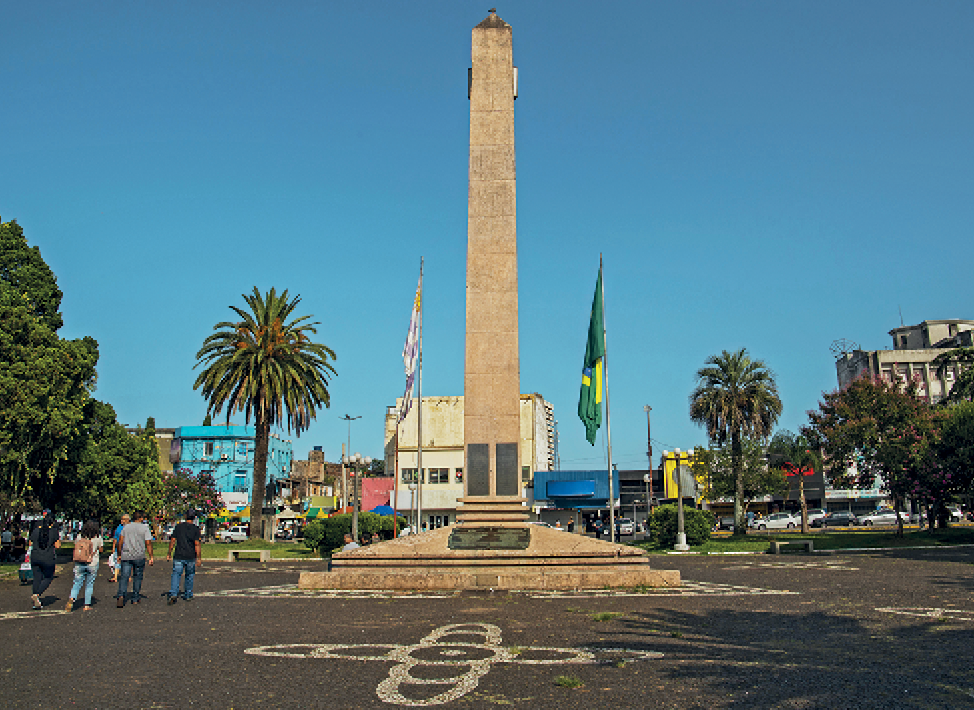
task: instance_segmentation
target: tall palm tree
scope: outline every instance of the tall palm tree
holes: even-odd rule
[[[259,519],[264,504],[268,445],[271,425],[283,425],[299,434],[308,427],[321,406],[330,407],[328,380],[335,371],[330,361],[335,359],[335,353],[325,345],[310,341],[309,334],[315,334],[318,322],[310,322],[311,315],[289,319],[301,300],[299,295],[290,300],[286,289],[279,296],[273,287],[264,297],[255,286],[251,295],[243,295],[249,310],[230,306],[240,319],[236,322],[219,322],[198,352],[196,367],[204,366],[194,385],[208,400],[207,414],[219,414],[226,405],[226,419],[228,426],[232,412],[243,410],[247,424],[253,417],[256,434],[251,509],[251,520]],[[260,525],[251,525],[251,538],[261,538]]]
[[[720,445],[731,442],[732,464],[736,485],[734,506],[735,534],[742,534],[746,531],[743,519],[743,483],[741,437],[745,435],[763,439],[769,435],[782,410],[782,406],[773,374],[763,361],[750,359],[745,348],[733,353],[726,352],[708,357],[703,368],[697,371],[697,385],[690,397],[690,415],[693,422],[706,427],[711,442]]]

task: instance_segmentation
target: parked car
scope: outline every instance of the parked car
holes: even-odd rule
[[[961,522],[966,518],[958,505],[948,505],[947,508],[950,518],[950,522],[956,523],[957,522]]]
[[[872,526],[873,525],[897,525],[897,515],[895,511],[890,509],[880,509],[872,513],[858,517],[858,523],[862,525]],[[900,517],[904,523],[909,522],[909,515],[901,511]]]
[[[782,512],[780,513],[774,513],[764,518],[759,519],[755,521],[755,526],[758,530],[773,529],[791,529],[801,525],[800,518],[791,513]]]
[[[854,526],[858,524],[858,517],[849,511],[837,511],[828,514],[828,515],[815,521],[815,527],[821,527]]]
[[[619,535],[634,535],[634,525],[632,520],[628,518],[619,518],[616,522],[617,531]]]
[[[227,529],[219,531],[217,534],[217,538],[219,542],[229,543],[234,542],[241,542],[247,540],[249,536],[248,526],[244,525],[234,525]]]
[[[735,522],[733,516],[721,516],[718,520],[717,528],[720,530],[728,530],[733,531],[735,528]]]
[[[816,520],[820,518],[824,518],[827,514],[826,510],[819,508],[814,509],[808,509],[807,514],[807,518],[810,525]]]
[[[275,539],[288,540],[292,540],[294,537],[294,533],[292,529],[284,527],[279,527],[275,534]]]

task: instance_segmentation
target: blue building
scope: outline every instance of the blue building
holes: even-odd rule
[[[595,471],[567,471],[563,470],[547,471],[536,471],[534,475],[534,503],[540,521],[552,524],[558,522],[565,524],[570,517],[587,529],[593,520],[607,516],[607,507],[609,495],[608,472],[604,469]],[[613,471],[613,492],[617,509],[620,496],[618,471]]]
[[[255,443],[255,426],[192,426],[176,428],[170,451],[170,458],[175,468],[188,468],[195,473],[208,472],[215,477],[217,491],[230,494],[246,494],[246,501],[250,501],[253,474]],[[267,477],[269,499],[272,484],[290,477],[293,454],[291,441],[282,439],[272,433],[268,444]],[[235,496],[224,496],[227,502]]]

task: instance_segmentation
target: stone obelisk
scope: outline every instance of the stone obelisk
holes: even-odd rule
[[[516,72],[512,60],[512,28],[493,11],[472,30],[471,68],[468,77],[470,124],[468,208],[468,244],[466,274],[466,325],[464,402],[465,494],[457,517],[465,523],[521,523],[529,513],[521,498],[518,306],[514,121],[514,103],[516,96]]]

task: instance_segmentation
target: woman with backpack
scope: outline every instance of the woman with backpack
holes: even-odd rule
[[[103,543],[100,525],[96,520],[89,520],[84,524],[76,541],[73,558],[75,563],[74,572],[74,580],[69,599],[66,606],[66,611],[72,611],[74,603],[81,591],[82,585],[84,585],[85,598],[84,611],[90,611],[93,588],[99,563],[99,556]]]
[[[34,528],[31,534],[31,569],[33,577],[32,595],[33,609],[42,609],[40,596],[49,586],[53,580],[55,568],[56,549],[60,547],[60,529],[50,509],[44,509],[43,514],[43,519],[39,525]]]

